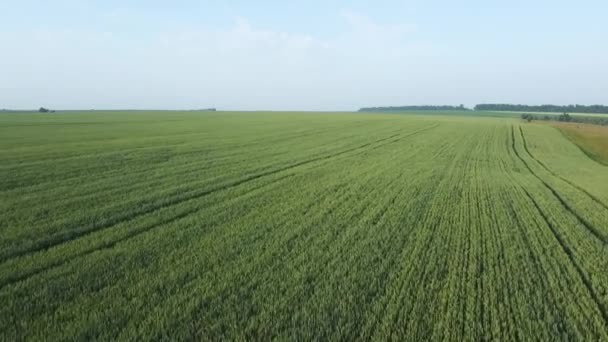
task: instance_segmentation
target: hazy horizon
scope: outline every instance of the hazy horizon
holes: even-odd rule
[[[456,3],[444,1],[384,1],[367,4],[361,1],[342,2],[330,1],[289,2],[267,1],[263,3],[204,1],[180,1],[168,3],[160,1],[85,1],[64,0],[48,2],[26,0],[0,2],[0,43],[4,52],[0,58],[0,109],[34,109],[42,106],[54,109],[107,110],[133,109],[184,110],[210,107],[225,110],[353,111],[361,107],[412,105],[463,105],[470,107],[479,103],[556,104],[608,104],[608,66],[606,62],[608,27],[603,21],[608,5],[601,1],[537,1],[533,4],[516,1],[489,4],[479,0]]]

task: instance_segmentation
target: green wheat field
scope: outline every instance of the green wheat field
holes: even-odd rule
[[[431,115],[407,114],[236,112],[90,112],[0,114],[0,341],[39,340],[345,340],[563,340],[608,341],[608,168],[593,161],[552,126],[525,122],[514,117],[487,117],[438,113]]]

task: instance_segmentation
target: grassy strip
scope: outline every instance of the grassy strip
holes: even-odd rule
[[[608,127],[599,126],[587,124],[571,123],[551,123],[552,126],[557,128],[562,134],[580,148],[589,158],[603,165],[608,166]]]

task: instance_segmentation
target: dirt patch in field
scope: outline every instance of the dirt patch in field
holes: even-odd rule
[[[594,160],[604,165],[608,165],[608,126],[601,126],[588,124],[574,123],[562,123],[556,122],[549,124],[560,130],[562,134],[574,143],[587,155]]]

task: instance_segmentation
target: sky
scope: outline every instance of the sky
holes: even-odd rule
[[[52,1],[0,0],[0,108],[27,109],[43,106],[55,109],[190,109],[214,107],[223,110],[354,110],[366,106],[445,104],[471,106],[478,103],[564,104],[608,104],[608,0],[563,1],[559,0],[496,0],[310,1],[198,1],[58,0]]]

